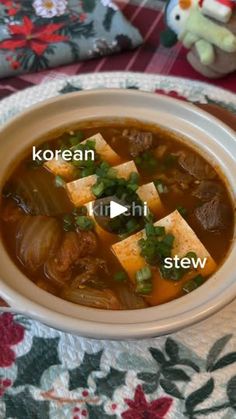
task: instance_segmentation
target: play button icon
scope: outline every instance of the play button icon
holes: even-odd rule
[[[110,218],[112,219],[128,211],[128,208],[114,201],[110,201]]]
[[[97,224],[103,229],[113,233],[120,234],[119,232],[124,230],[126,224],[130,218],[130,210],[128,206],[124,202],[119,200],[114,196],[109,196],[111,197],[106,197],[98,199],[92,203],[89,203],[88,207],[88,215],[94,218]]]

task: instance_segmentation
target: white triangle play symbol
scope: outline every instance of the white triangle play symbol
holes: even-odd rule
[[[110,218],[114,218],[124,213],[128,210],[127,207],[124,206],[117,203],[118,202],[110,201]]]

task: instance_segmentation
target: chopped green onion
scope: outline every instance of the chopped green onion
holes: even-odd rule
[[[154,156],[153,155],[151,151],[146,151],[142,153],[142,154],[135,158],[135,163],[142,169],[146,171],[153,171],[157,168],[158,164],[158,162]]]
[[[148,212],[148,213],[146,217],[145,218],[146,223],[152,223],[154,222],[154,218],[155,218],[153,214],[149,209]]]
[[[136,172],[132,172],[129,177],[129,183],[134,184],[138,184],[139,180],[139,174]]]
[[[92,230],[94,227],[94,223],[92,219],[86,216],[77,216],[75,221],[77,226],[82,230]]]
[[[161,274],[162,278],[174,281],[179,281],[184,276],[186,272],[187,271],[180,267],[178,268],[173,266],[172,268],[167,268],[163,265],[160,265],[159,270]]]
[[[155,235],[156,234],[156,230],[153,224],[149,223],[148,222],[145,226],[145,231],[147,236]]]
[[[132,233],[133,232],[139,228],[139,223],[133,218],[131,218],[126,224],[127,231],[128,233]]]
[[[64,188],[66,183],[63,179],[62,177],[57,175],[55,178],[55,186],[59,188],[59,187],[63,187]]]
[[[112,167],[110,168],[109,168],[106,175],[108,179],[114,179],[116,176],[116,170]]]
[[[96,145],[96,141],[92,139],[89,139],[89,141],[88,139],[84,145],[86,148],[87,149],[91,149],[95,150]]]
[[[66,214],[63,218],[63,230],[66,231],[73,231],[74,229],[74,225],[73,218],[70,214]]]
[[[155,229],[155,234],[158,236],[164,236],[165,234],[165,227],[161,226],[156,226]]]
[[[127,188],[134,192],[136,192],[139,186],[137,185],[139,184],[135,184],[129,183],[127,186]]]
[[[163,194],[168,192],[168,188],[167,187],[161,180],[158,179],[154,181],[155,186],[159,194]]]
[[[114,280],[118,282],[122,282],[127,280],[127,276],[125,272],[123,271],[119,271],[115,273],[113,277]]]
[[[164,235],[166,236],[164,237],[162,242],[167,245],[167,246],[172,247],[174,242],[174,236],[171,234],[166,234],[168,235]]]
[[[92,167],[87,167],[83,169],[82,168],[81,175],[82,178],[85,177],[89,176],[94,174],[94,168]]]
[[[107,162],[103,161],[102,161],[100,165],[97,167],[96,171],[96,175],[100,177],[103,177],[107,175],[107,173],[111,167],[110,166]]]
[[[152,285],[152,274],[151,270],[147,265],[136,272],[136,291],[137,293],[146,295],[151,293],[153,288]]]
[[[70,144],[72,147],[76,147],[80,142],[80,140],[76,137],[74,136],[69,139],[70,143]]]
[[[192,259],[196,261],[197,259],[198,258],[196,253],[191,251],[187,253],[184,257],[190,259]]]
[[[97,182],[96,184],[92,186],[92,192],[96,197],[100,197],[102,194],[105,188],[105,186],[103,182],[101,181],[102,182]]]
[[[152,275],[151,269],[147,266],[144,267],[140,269],[140,270],[136,272],[136,277],[137,281],[142,281],[151,279]]]
[[[182,217],[186,217],[187,215],[187,209],[181,206],[178,206],[177,209],[178,211]]]
[[[193,291],[203,284],[204,282],[204,278],[203,276],[199,274],[194,278],[191,280],[190,280],[184,284],[183,288],[182,288],[185,293],[189,293]]]

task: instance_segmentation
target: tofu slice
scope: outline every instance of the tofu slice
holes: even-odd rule
[[[80,143],[85,144],[89,140],[95,140],[95,148],[96,152],[100,155],[102,159],[106,161],[113,166],[119,164],[121,160],[120,156],[114,151],[104,139],[99,132]],[[44,167],[57,176],[57,175],[68,181],[72,180],[75,177],[76,171],[75,167],[69,162],[65,161],[61,158],[59,159],[55,159],[48,161],[44,163]]]
[[[75,177],[76,173],[76,169],[71,163],[64,160],[60,157],[60,158],[45,162],[43,166],[53,174],[56,176],[61,176],[65,181],[69,181]]]
[[[137,193],[140,198],[143,202],[147,202],[147,205],[149,209],[153,214],[159,218],[164,215],[164,208],[162,203],[158,192],[153,182],[149,182],[151,183],[145,184],[143,185],[138,188]]]
[[[156,222],[154,226],[161,226],[165,227],[167,233],[170,233],[174,235],[175,239],[172,257],[176,255],[183,258],[188,252],[192,251],[196,253],[198,257],[202,259],[207,258],[206,266],[203,269],[199,268],[191,276],[196,276],[198,273],[207,276],[211,274],[216,270],[217,266],[215,262],[207,250],[198,238],[194,232],[178,211],[175,211],[166,217]],[[113,244],[112,249],[119,261],[130,277],[131,281],[135,282],[135,276],[137,271],[146,265],[145,259],[140,254],[140,250],[138,242],[141,238],[145,237],[145,231],[143,230],[114,245]],[[174,281],[162,279],[158,270],[155,270],[153,276],[153,291],[151,295],[144,298],[152,305],[155,305],[163,303],[180,296],[183,285],[191,277],[187,274],[181,281]]]
[[[117,165],[121,162],[121,158],[120,157],[110,146],[104,139],[100,133],[98,133],[83,141],[82,144],[86,143],[89,140],[94,140],[95,142],[95,146],[96,152],[100,155],[102,159],[109,163],[111,166],[116,165]]]
[[[89,201],[93,201],[96,197],[92,193],[91,187],[96,183],[97,177],[96,175],[92,175],[67,183],[66,188],[69,198],[76,208],[77,207],[83,205],[89,202]],[[114,167],[119,177],[122,178],[128,179],[131,173],[138,171],[133,161],[130,161]]]

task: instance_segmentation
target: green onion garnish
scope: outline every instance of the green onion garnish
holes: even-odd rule
[[[151,270],[147,265],[136,272],[136,292],[140,294],[145,294],[143,295],[150,294],[152,291],[152,274]]]
[[[158,236],[164,236],[165,234],[165,227],[160,226],[156,226],[155,229],[155,234]]]
[[[187,215],[187,209],[185,207],[179,206],[176,208],[182,217],[186,217]]]
[[[94,227],[94,223],[92,219],[86,216],[77,216],[75,220],[76,224],[79,228],[81,230],[87,230],[85,231],[92,230]]]
[[[204,282],[204,278],[203,276],[199,274],[194,278],[190,280],[184,284],[183,288],[182,288],[185,293],[189,293],[193,291],[203,284]]]
[[[63,187],[64,188],[66,183],[65,182],[61,176],[56,176],[55,179],[55,186],[59,188],[59,187]]]
[[[94,196],[99,197],[101,196],[105,188],[105,186],[103,182],[101,181],[102,182],[98,182],[94,185],[93,185],[91,189],[92,189],[92,194],[93,192]]]
[[[167,187],[161,180],[158,179],[154,181],[155,186],[159,194],[163,194],[168,192],[168,188]]]
[[[63,230],[66,231],[73,231],[74,229],[74,225],[73,218],[70,214],[66,214],[63,218]]]
[[[133,218],[131,218],[126,224],[126,228],[128,233],[131,233],[135,231],[139,228],[139,224],[138,221]]]
[[[129,183],[132,184],[138,184],[139,180],[139,174],[136,172],[132,172],[129,177]]]
[[[114,280],[118,282],[123,282],[127,280],[127,276],[125,272],[123,271],[119,271],[115,273],[113,277]]]

